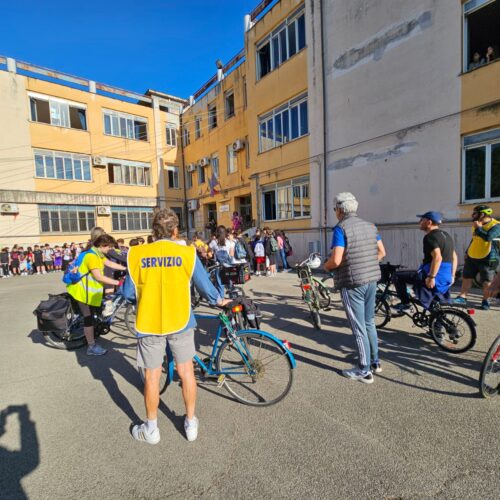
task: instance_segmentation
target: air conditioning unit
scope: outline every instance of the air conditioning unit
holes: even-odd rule
[[[187,205],[189,211],[193,211],[197,210],[199,206],[198,201],[197,199],[191,199],[193,200],[188,200]]]
[[[233,142],[232,147],[233,151],[239,151],[245,148],[245,141],[241,139],[237,139],[237,140]]]
[[[202,167],[207,167],[210,163],[210,158],[208,157],[204,157],[200,159],[199,164]]]
[[[4,203],[0,204],[0,213],[3,214],[18,214],[19,212],[18,205],[13,203]]]
[[[111,207],[109,206],[97,206],[97,215],[101,216],[105,215],[107,216],[111,215]]]
[[[106,162],[104,158],[99,156],[96,156],[92,157],[92,163],[94,167],[106,167]]]
[[[187,165],[187,171],[190,172],[194,172],[196,169],[197,168],[195,164],[193,163],[191,163]]]

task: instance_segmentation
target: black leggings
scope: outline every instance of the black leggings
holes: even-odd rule
[[[99,308],[94,306],[90,306],[90,305],[77,301],[76,301],[80,310],[81,313],[84,318],[84,327],[90,327],[94,326],[94,314],[98,313]]]
[[[3,275],[5,276],[9,276],[10,275],[9,268],[9,264],[2,264]]]

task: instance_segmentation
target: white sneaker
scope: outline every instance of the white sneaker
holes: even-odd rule
[[[44,274],[44,275],[48,273],[45,271],[43,271],[42,274]]]
[[[199,419],[195,416],[192,420],[188,421],[187,417],[185,418],[184,427],[187,439],[187,440],[191,442],[197,440],[198,430]]]
[[[147,431],[146,425],[147,424],[143,423],[139,425],[135,425],[132,429],[132,436],[137,440],[143,442],[154,445],[160,442],[160,432],[158,427],[153,431],[151,433]]]
[[[107,300],[104,305],[103,311],[102,313],[103,317],[108,317],[112,315],[114,307],[113,308],[113,303],[111,300]]]

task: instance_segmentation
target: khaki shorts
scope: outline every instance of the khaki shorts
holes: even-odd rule
[[[137,349],[137,366],[142,368],[153,369],[158,368],[162,365],[166,350],[167,341],[174,359],[177,364],[183,363],[193,358],[196,353],[194,338],[194,329],[190,329],[183,332],[167,335],[150,335],[138,338]]]

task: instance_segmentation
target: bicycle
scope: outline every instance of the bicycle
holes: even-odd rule
[[[287,341],[282,341],[270,333],[258,329],[236,330],[231,318],[235,314],[243,312],[242,305],[237,303],[231,305],[217,315],[206,314],[195,314],[197,320],[214,320],[218,319],[219,323],[211,353],[208,358],[202,359],[196,354],[193,359],[205,377],[216,378],[219,388],[224,386],[229,393],[241,403],[253,406],[270,406],[282,400],[290,391],[293,381],[293,371],[297,364]],[[173,379],[174,371],[174,361],[168,347],[163,361],[160,382],[160,394],[164,393]],[[139,368],[140,375],[144,382],[144,370]]]
[[[485,398],[490,398],[496,396],[500,393],[500,334],[493,342],[486,355],[482,364],[479,380],[479,388],[481,395]]]
[[[321,259],[319,253],[311,253],[308,258],[295,266],[300,281],[300,285],[302,293],[302,298],[309,307],[311,317],[314,327],[319,330],[321,329],[321,319],[319,311],[328,308],[330,304],[330,292],[327,286],[319,279],[313,276],[311,270],[318,268],[321,264]]]
[[[476,312],[472,309],[464,310],[460,308],[441,303],[438,297],[434,298],[429,307],[425,308],[417,298],[410,296],[410,307],[407,311],[403,310],[394,315],[386,298],[396,294],[389,290],[396,270],[401,267],[388,264],[382,264],[383,279],[386,286],[383,292],[377,293],[375,309],[376,318],[379,318],[379,328],[386,325],[394,316],[408,316],[417,327],[424,329],[428,328],[431,337],[439,347],[448,352],[457,353],[465,352],[474,346],[477,338],[476,325],[471,316]]]
[[[328,272],[326,277],[321,280],[321,282],[327,289],[329,293],[330,300],[327,307],[329,307],[333,301],[341,303],[341,299],[339,291],[335,285],[334,272]]]

